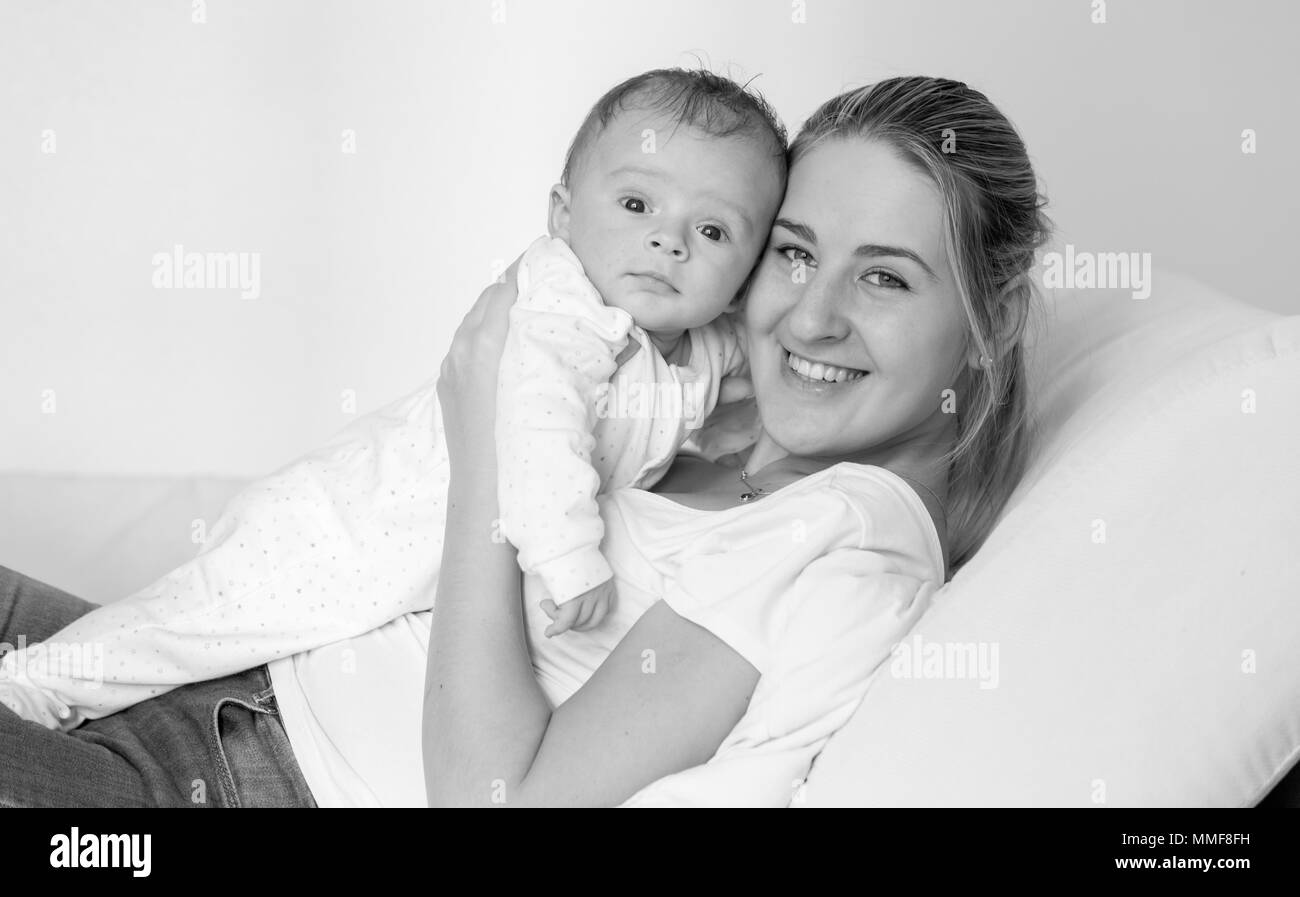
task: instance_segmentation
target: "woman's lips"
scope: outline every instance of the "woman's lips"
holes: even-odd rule
[[[808,386],[851,386],[860,380],[864,380],[872,372],[858,368],[851,368],[812,360],[789,351],[784,345],[781,349],[781,367],[787,376],[792,377],[794,381],[804,383]]]
[[[855,385],[870,375],[870,371],[861,371],[860,376],[838,380],[827,380],[822,377],[813,377],[807,376],[791,367],[791,353],[782,347],[780,362],[783,379],[800,389],[818,393],[828,393],[832,391],[838,391]],[[817,365],[825,370],[825,365]],[[817,372],[814,367],[813,373]]]

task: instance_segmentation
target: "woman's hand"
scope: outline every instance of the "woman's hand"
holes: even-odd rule
[[[441,366],[437,392],[444,423],[444,433],[452,466],[495,461],[495,409],[498,370],[508,330],[509,310],[517,298],[516,275],[519,258],[506,270],[503,280],[488,286],[480,295],[459,326]]]

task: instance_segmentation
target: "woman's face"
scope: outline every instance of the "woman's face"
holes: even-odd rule
[[[943,391],[954,387],[965,362],[966,322],[945,248],[943,204],[934,183],[881,142],[856,138],[831,139],[802,156],[791,170],[787,191],[748,295],[746,315],[754,389],[765,432],[793,456],[853,457],[867,463],[881,463],[901,446],[917,441],[940,442],[955,433],[955,415],[943,412]]]

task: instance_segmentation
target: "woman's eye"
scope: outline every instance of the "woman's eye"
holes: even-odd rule
[[[775,249],[778,254],[783,256],[794,265],[809,265],[812,261],[812,257],[806,250],[793,246],[782,246]]]
[[[629,211],[637,213],[642,213],[646,211],[646,205],[643,200],[633,197],[629,197],[622,200],[623,207]]]
[[[721,228],[715,225],[704,225],[699,229],[700,233],[710,240],[715,242],[722,240],[725,235]]]
[[[878,270],[872,270],[863,275],[863,279],[875,286],[890,289],[900,289],[905,290],[909,289],[908,284],[898,276],[886,271]],[[875,281],[870,280],[874,276],[880,279]]]

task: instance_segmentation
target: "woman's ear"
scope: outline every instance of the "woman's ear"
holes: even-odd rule
[[[1029,272],[1022,272],[1011,280],[1000,293],[998,306],[1001,312],[999,337],[1001,354],[1005,354],[1023,338],[1028,317],[1032,292]]]
[[[569,231],[570,219],[570,192],[568,187],[561,183],[557,183],[552,188],[550,195],[550,203],[548,215],[548,232],[550,236],[562,238],[568,243],[570,235]]]
[[[1000,290],[995,303],[994,331],[990,348],[995,353],[991,361],[995,362],[1005,356],[1022,338],[1028,316],[1029,302],[1032,295],[1028,271],[1014,277]],[[981,354],[978,348],[972,345],[968,350],[967,361],[970,367],[977,369],[981,367]]]

